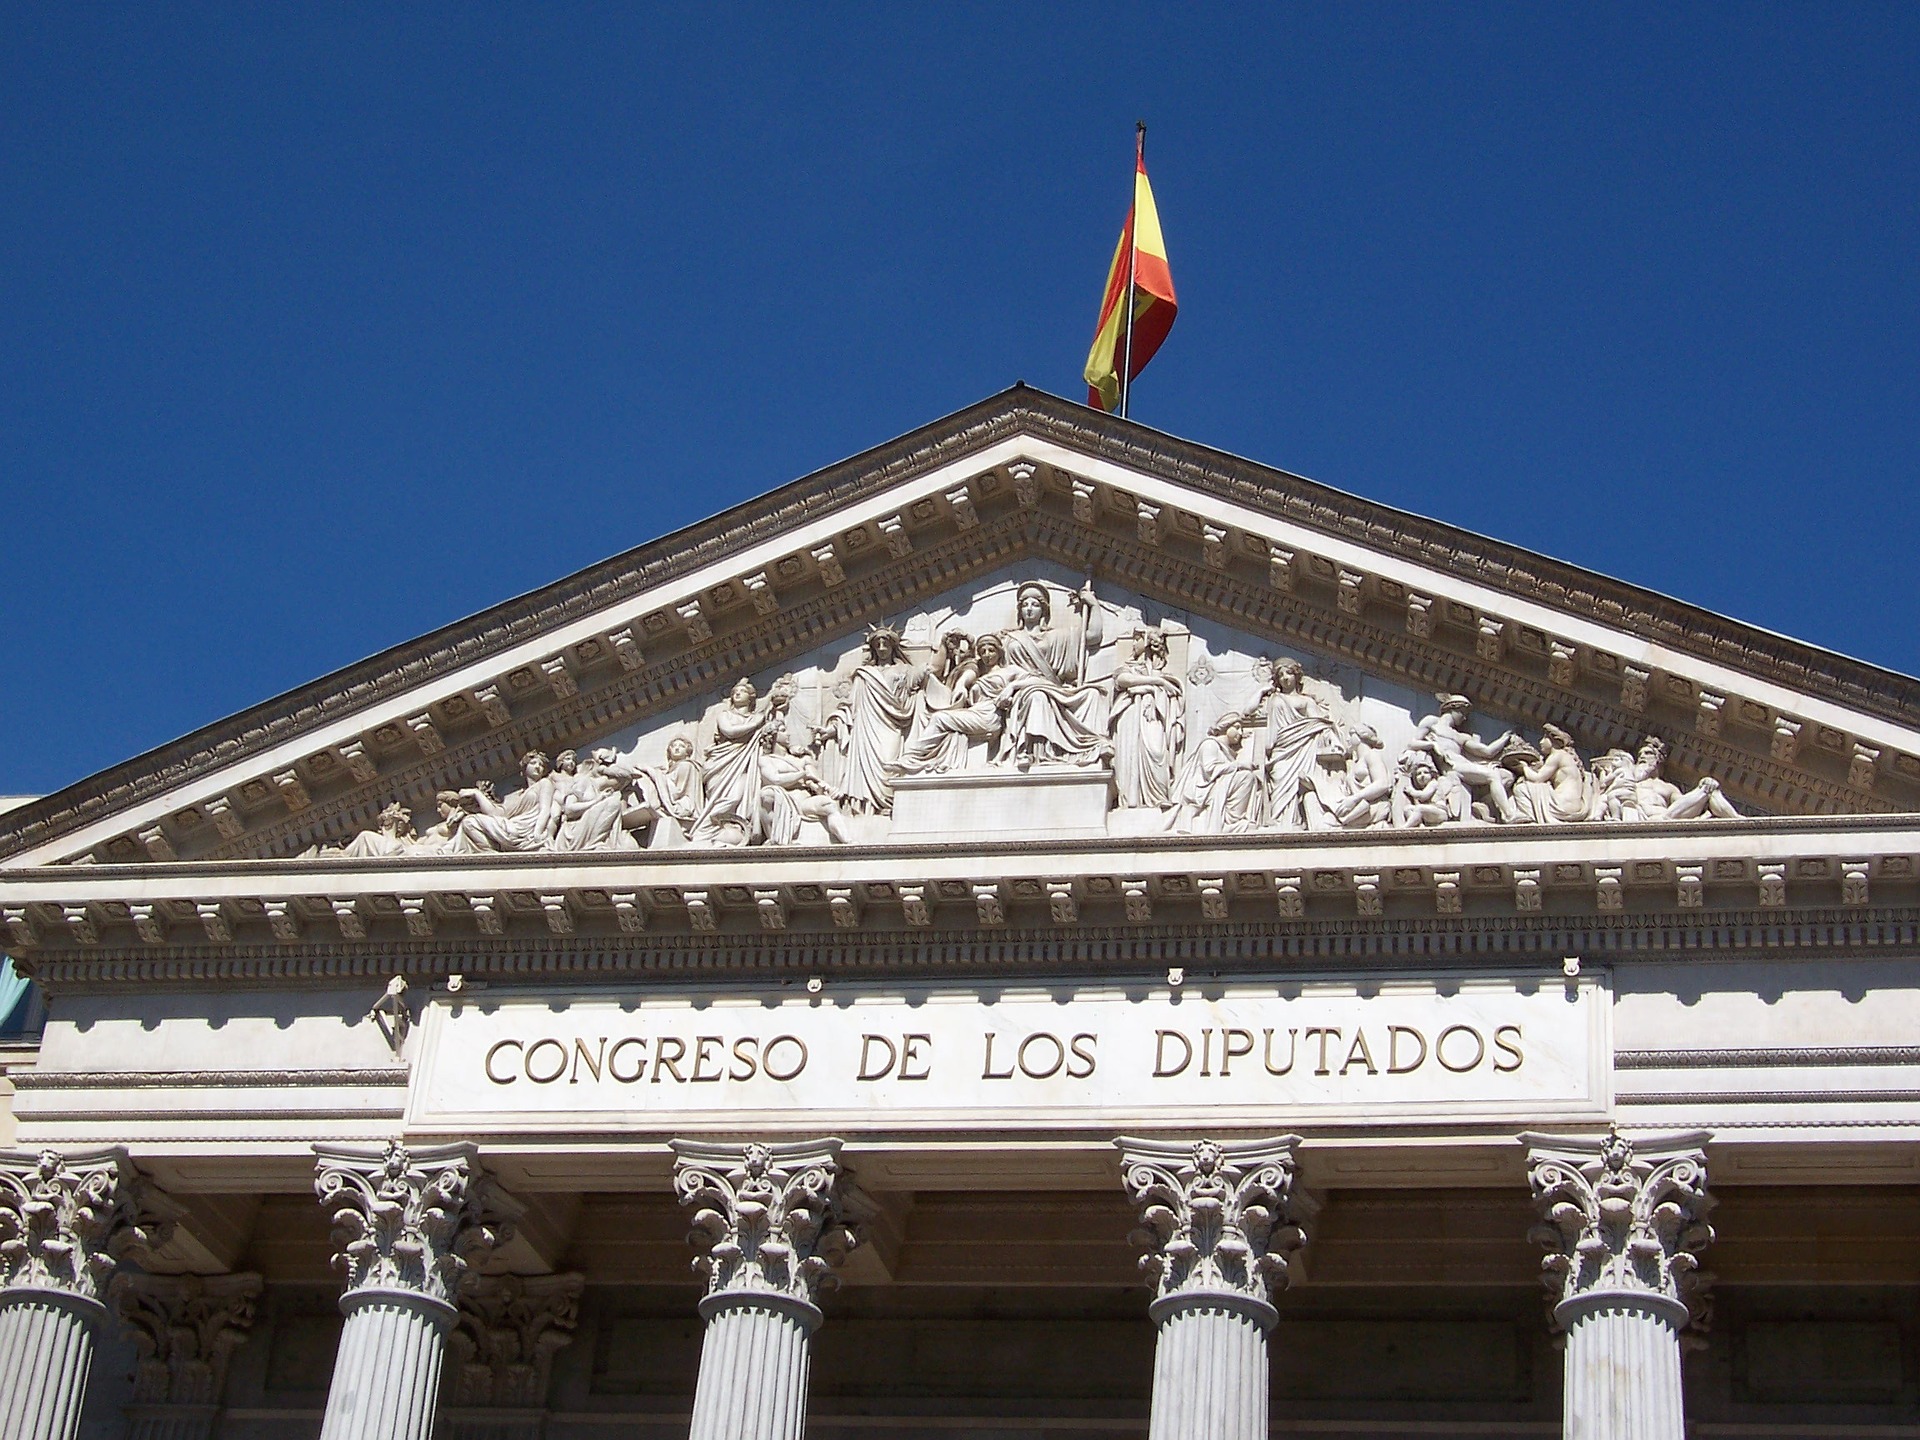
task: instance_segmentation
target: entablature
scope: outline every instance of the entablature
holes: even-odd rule
[[[263,974],[336,973],[340,957],[379,953],[383,969],[447,969],[446,956],[530,945],[633,951],[638,968],[653,946],[692,946],[725,967],[734,948],[764,953],[861,939],[903,956],[939,941],[981,942],[980,963],[991,966],[996,936],[1258,936],[1269,954],[1536,951],[1584,933],[1640,929],[1680,949],[1732,928],[1808,928],[1806,944],[1837,926],[1897,944],[1920,897],[1920,821],[1891,816],[1615,826],[1601,833],[1576,827],[1498,827],[1286,837],[1165,837],[1130,840],[676,851],[551,856],[417,857],[403,861],[222,862],[17,869],[0,873],[0,907],[10,948],[42,976],[82,981],[93,969],[159,974],[170,956],[191,970],[228,956]]]

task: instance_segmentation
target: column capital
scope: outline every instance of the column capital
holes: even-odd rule
[[[1555,1321],[1564,1328],[1586,1312],[1609,1305],[1637,1308],[1663,1317],[1677,1332],[1706,1320],[1708,1276],[1699,1270],[1699,1254],[1715,1237],[1705,1218],[1715,1202],[1707,1190],[1706,1131],[1656,1136],[1634,1141],[1612,1129],[1604,1137],[1571,1137],[1526,1133],[1519,1137],[1528,1147],[1528,1179],[1542,1222],[1530,1234],[1549,1251],[1542,1262],[1543,1281],[1553,1294]]]
[[[1271,1304],[1272,1293],[1289,1283],[1289,1256],[1305,1243],[1303,1206],[1294,1193],[1296,1135],[1245,1142],[1176,1142],[1119,1138],[1123,1185],[1140,1210],[1141,1223],[1129,1239],[1149,1249],[1139,1264],[1156,1292],[1151,1312],[1156,1319],[1191,1304],[1213,1304],[1246,1310],[1267,1327],[1277,1318]]]
[[[464,1143],[410,1149],[397,1140],[380,1147],[316,1144],[316,1194],[322,1204],[333,1207],[334,1264],[347,1276],[343,1306],[361,1293],[407,1294],[437,1303],[450,1323],[453,1303],[470,1269],[511,1236],[522,1207],[495,1185],[493,1177],[480,1166],[477,1147]]]
[[[511,1275],[473,1277],[461,1291],[458,1302],[459,1316],[449,1338],[453,1366],[446,1400],[453,1407],[503,1407],[529,1409],[544,1406],[554,1354],[571,1343],[578,1321],[584,1275],[571,1273],[524,1277]]]
[[[693,1263],[708,1282],[701,1314],[708,1315],[731,1300],[751,1299],[798,1311],[811,1325],[819,1320],[815,1302],[820,1288],[856,1241],[841,1217],[841,1190],[847,1176],[838,1161],[843,1142],[832,1138],[798,1143],[744,1145],[674,1139],[674,1188],[682,1204],[697,1207],[688,1240],[701,1252]]]
[[[0,1290],[29,1289],[69,1296],[99,1317],[109,1282],[122,1258],[166,1245],[179,1212],[170,1200],[135,1170],[125,1149],[116,1147],[79,1151],[0,1151]]]
[[[219,1403],[231,1354],[246,1340],[264,1282],[258,1273],[214,1275],[161,1275],[127,1272],[115,1277],[110,1292],[114,1308],[140,1354],[134,1374],[133,1401],[136,1405],[211,1406]]]

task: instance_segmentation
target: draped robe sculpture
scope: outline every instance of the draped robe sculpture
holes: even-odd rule
[[[1053,625],[1051,592],[1037,581],[1020,585],[1016,600],[1017,625],[1001,634],[1010,680],[1004,695],[1006,722],[999,756],[1023,770],[1040,761],[1092,766],[1112,754],[1107,732],[1109,705],[1105,687],[1083,683],[1087,654],[1102,643],[1102,614],[1089,582],[1071,600],[1077,618],[1060,626]]]
[[[920,697],[927,680],[927,671],[905,660],[899,633],[889,627],[877,627],[867,633],[867,660],[853,672],[849,697],[828,719],[823,729],[824,743],[838,748],[840,764],[835,768],[834,795],[841,805],[856,813],[885,814],[893,809],[892,766],[899,760],[905,740],[920,711]]]
[[[1117,802],[1121,807],[1165,809],[1173,803],[1173,778],[1176,759],[1185,737],[1185,697],[1183,681],[1168,670],[1168,646],[1164,632],[1154,627],[1142,633],[1139,655],[1119,666],[1115,674],[1112,724],[1114,777]]]

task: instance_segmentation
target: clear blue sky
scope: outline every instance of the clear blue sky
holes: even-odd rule
[[[0,489],[7,540],[0,640],[0,791],[41,792],[1026,380],[1073,396],[1126,196],[1133,120],[1142,116],[1182,314],[1135,397],[1143,422],[1574,561],[1905,672],[1920,671],[1915,585],[1920,369],[1920,5],[1262,5],[1192,17],[1169,5],[768,7],[8,5],[0,58]]]

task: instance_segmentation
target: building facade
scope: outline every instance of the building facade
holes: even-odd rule
[[[5,1051],[15,1136],[0,1160],[0,1435],[27,1437],[798,1437],[1421,1435],[1920,1435],[1920,683],[1022,388],[0,817],[5,946],[46,1007],[39,1043]]]

